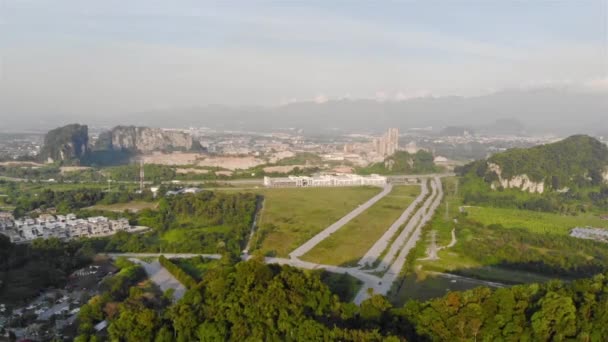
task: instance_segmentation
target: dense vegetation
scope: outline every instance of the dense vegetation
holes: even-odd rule
[[[141,288],[133,288],[128,298],[118,305],[120,309],[105,317],[110,321],[109,333],[112,340],[135,341],[149,340],[164,341],[225,340],[237,341],[250,340],[281,340],[285,341],[318,340],[362,341],[433,340],[449,341],[466,340],[563,340],[571,338],[590,341],[603,340],[608,336],[608,329],[605,323],[608,319],[608,275],[600,275],[566,284],[556,281],[545,284],[520,285],[493,291],[483,287],[464,292],[452,292],[440,298],[424,302],[412,301],[401,308],[393,307],[383,296],[374,296],[359,306],[341,301],[321,282],[318,273],[303,271],[287,266],[266,265],[254,260],[211,270],[196,287],[188,291],[180,301],[172,305],[145,297]]]
[[[236,341],[251,340],[380,340],[382,335],[371,326],[359,325],[358,308],[354,305],[340,302],[321,281],[316,273],[305,273],[292,267],[268,266],[256,261],[251,261],[212,270],[197,287],[187,292],[184,298],[174,305],[165,309],[154,308],[150,305],[130,306],[129,315],[121,315],[112,320],[109,329],[111,337],[116,340],[141,341],[142,336],[156,336],[156,341],[207,341],[230,340]],[[371,323],[388,304],[382,297],[362,306]],[[149,322],[153,324],[142,326],[140,322]]]
[[[444,297],[422,303],[412,301],[395,313],[404,318],[415,328],[416,335],[436,340],[512,340],[559,341],[570,339],[585,341],[604,341],[608,335],[606,323],[608,319],[608,276],[601,274],[589,279],[579,280],[567,285],[555,280],[546,284],[521,285],[492,291],[487,288],[479,288],[461,293],[457,292],[450,293]]]
[[[525,149],[511,149],[503,153],[499,153],[490,157],[487,161],[500,165],[503,178],[511,178],[517,175],[525,174],[533,180],[539,182],[543,181],[554,190],[574,186],[583,187],[589,185],[598,185],[602,183],[602,174],[608,165],[608,147],[599,141],[589,136],[579,135],[570,137],[558,142]]]
[[[34,167],[23,164],[24,165],[17,164],[15,165],[0,165],[0,175],[13,178],[34,179],[48,180],[49,179],[56,179],[60,174],[60,170],[59,166],[55,164],[51,164],[39,167]]]
[[[130,165],[125,165],[106,168],[103,171],[107,178],[117,181],[138,181],[140,173],[140,165],[132,164]],[[159,182],[175,179],[176,176],[175,169],[169,166],[152,164],[146,164],[144,167],[145,177],[146,181],[151,181],[154,183],[161,183]]]
[[[101,251],[132,252],[160,252],[205,253],[226,253],[230,255],[239,255],[244,247],[255,214],[257,198],[255,194],[227,193],[204,191],[196,194],[188,194],[163,198],[159,202],[158,209],[145,209],[135,215],[133,219],[136,224],[152,228],[151,232],[143,234],[132,234],[120,232],[108,238],[94,239],[83,242],[93,246],[94,249]]]
[[[107,192],[99,188],[78,188],[67,190],[52,190],[49,188],[45,188],[39,191],[30,191],[24,192],[16,188],[15,183],[9,183],[7,190],[7,198],[3,199],[5,204],[10,204],[15,205],[14,214],[17,218],[23,216],[34,210],[39,210],[43,211],[53,208],[59,213],[67,213],[76,211],[83,208],[92,206],[96,204],[107,204],[124,203],[135,200],[144,200],[149,201],[153,199],[150,192],[139,193],[125,191]]]
[[[556,143],[538,146],[526,149],[513,149],[494,155],[487,160],[476,161],[457,170],[463,177],[462,190],[465,204],[480,204],[503,207],[554,212],[574,213],[587,210],[591,207],[608,208],[608,186],[603,178],[608,166],[608,147],[593,138],[581,135],[571,137]],[[527,175],[532,181],[545,183],[545,192],[541,194],[532,194],[515,189],[503,189],[498,182],[498,175],[488,167],[490,162],[500,166],[502,179],[509,179],[518,175]],[[491,184],[498,188],[495,192],[489,188]]]
[[[608,245],[591,240],[577,239],[564,235],[534,233],[527,230],[514,228],[506,229],[499,225],[484,226],[474,222],[459,219],[458,231],[461,241],[454,247],[454,251],[471,258],[485,265],[491,265],[518,270],[524,270],[547,275],[553,277],[558,276],[570,278],[588,277],[595,274],[608,271]]]
[[[135,296],[141,294],[138,288],[132,287],[145,278],[146,274],[142,267],[124,258],[120,258],[116,260],[115,265],[119,268],[119,272],[111,277],[105,279],[101,286],[102,293],[91,298],[88,303],[83,305],[78,315],[78,331],[81,335],[75,340],[84,342],[89,341],[91,335],[95,334],[94,325],[106,319],[111,319],[118,316],[123,308],[119,303]]]
[[[64,285],[68,275],[75,270],[89,263],[94,252],[89,248],[83,247],[79,244],[74,242],[62,242],[56,239],[43,240],[39,239],[34,241],[30,244],[12,244],[6,236],[0,234],[0,303],[14,303],[28,299],[38,294],[40,290],[49,287],[60,287]]]
[[[46,189],[32,196],[25,195],[20,197],[15,204],[16,207],[14,211],[15,216],[20,217],[31,211],[36,209],[45,210],[51,208],[55,208],[59,212],[65,213],[73,210],[90,206],[102,200],[104,196],[103,192],[99,189],[83,189],[63,191],[55,191]]]
[[[421,150],[413,154],[411,154],[405,151],[398,151],[388,157],[382,162],[372,164],[366,167],[360,168],[357,169],[357,173],[364,174],[419,174],[436,172],[440,169],[434,164],[434,159],[432,153],[422,150]]]
[[[197,281],[180,267],[162,255],[158,259],[161,265],[170,273],[183,285],[189,289],[196,287]]]

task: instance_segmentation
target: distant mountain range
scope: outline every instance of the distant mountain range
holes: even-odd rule
[[[565,134],[583,133],[596,134],[606,132],[605,118],[608,114],[608,93],[590,93],[553,89],[504,91],[477,97],[432,97],[411,99],[403,101],[349,100],[338,100],[321,103],[309,102],[298,102],[276,107],[211,105],[191,108],[179,108],[119,115],[81,115],[77,118],[69,115],[52,115],[53,125],[85,120],[92,125],[110,127],[116,125],[143,125],[157,127],[184,127],[191,126],[230,130],[271,131],[292,129],[307,134],[325,134],[333,132],[378,132],[390,127],[397,127],[403,130],[412,128],[433,126],[437,131],[448,126],[465,127],[488,133],[507,134],[526,132]],[[46,115],[41,118],[21,116],[12,124],[25,127],[26,122],[19,119],[45,124],[52,116]]]

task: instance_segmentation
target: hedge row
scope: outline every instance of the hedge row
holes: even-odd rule
[[[189,289],[193,288],[197,285],[197,281],[178,266],[162,255],[159,258],[160,264],[165,268],[181,283],[187,288]]]

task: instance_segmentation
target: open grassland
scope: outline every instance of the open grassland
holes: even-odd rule
[[[440,260],[436,261],[420,261],[427,256],[427,248],[429,247],[431,231],[436,233],[436,243],[437,247],[446,246],[451,242],[452,238],[451,232],[455,225],[454,218],[458,216],[461,199],[456,194],[458,178],[454,177],[447,177],[442,179],[443,188],[445,196],[432,219],[423,229],[422,233],[422,237],[417,244],[414,250],[409,254],[411,258],[417,261],[414,263],[408,263],[404,266],[411,268],[415,266],[417,270],[421,270],[420,263],[426,268],[427,265],[437,265],[437,271],[441,271],[450,270],[450,267],[442,267],[441,264],[460,266],[471,266],[472,260],[468,259],[461,260],[451,250],[443,250],[439,252]],[[414,269],[407,269],[403,272],[410,272]]]
[[[122,212],[126,211],[133,212],[138,212],[145,209],[156,209],[159,203],[155,202],[136,201],[132,201],[127,203],[119,203],[107,205],[103,204],[99,204],[86,208],[87,209],[96,210],[100,210],[116,212]]]
[[[363,256],[413,201],[420,191],[420,186],[395,186],[390,193],[328,238],[324,240],[303,257],[304,260],[323,264],[344,265],[350,265],[359,261]]]
[[[342,217],[380,192],[381,188],[373,187],[338,187],[336,188],[291,188],[269,189],[256,189],[251,191],[264,196],[264,201],[262,211],[258,219],[258,228],[252,246],[266,254],[284,256]]]
[[[598,215],[590,213],[582,213],[575,216],[551,213],[537,212],[525,210],[484,207],[466,207],[465,210],[469,219],[479,222],[485,225],[499,224],[506,228],[523,228],[532,232],[538,233],[561,234],[569,234],[570,229],[577,227],[581,227],[590,226],[598,228],[608,228],[608,221],[600,219]]]
[[[440,294],[434,291],[433,284],[446,282],[446,279],[432,276],[433,272],[448,273],[454,273],[473,278],[506,283],[519,283],[540,282],[548,280],[544,276],[529,272],[484,265],[484,263],[464,254],[460,246],[463,242],[475,239],[475,235],[468,229],[462,227],[455,230],[457,241],[456,247],[443,249],[438,252],[439,260],[425,260],[430,242],[430,232],[435,230],[437,247],[447,246],[451,241],[451,232],[457,225],[454,219],[458,217],[462,201],[456,192],[458,179],[454,177],[447,177],[442,180],[446,195],[432,220],[423,230],[423,237],[419,242],[408,258],[414,259],[412,263],[405,264],[411,269],[404,270],[409,283],[416,282],[416,286],[421,292],[412,296],[406,294],[406,298],[425,299],[429,294],[436,295]],[[477,217],[471,214],[471,209],[475,209],[477,214],[488,210],[487,222],[480,222],[486,224],[496,223],[496,212],[490,213],[490,211],[507,211],[514,219],[523,211],[519,210],[474,207],[467,207],[468,218],[477,221]],[[478,228],[484,230],[486,235],[491,235],[491,228]],[[537,215],[537,212],[524,212]],[[546,214],[561,217],[556,214]],[[430,275],[431,280],[427,281]]]

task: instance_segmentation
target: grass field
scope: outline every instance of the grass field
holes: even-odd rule
[[[455,184],[456,178],[450,177],[443,180],[446,196],[430,224],[425,229],[413,256],[416,260],[412,272],[406,276],[417,280],[415,287],[422,291],[422,297],[429,295],[425,291],[425,284],[433,284],[444,281],[433,280],[429,283],[425,281],[430,272],[457,273],[468,277],[493,281],[510,284],[517,283],[543,282],[548,280],[548,277],[534,273],[485,265],[459,252],[457,248],[444,249],[438,252],[439,260],[420,260],[426,256],[425,250],[428,246],[429,234],[431,230],[437,231],[437,246],[445,246],[451,241],[451,231],[455,226],[453,219],[458,216],[461,199],[455,195]],[[598,216],[591,214],[581,214],[577,216],[568,216],[551,213],[542,213],[524,210],[484,207],[464,207],[467,218],[485,225],[500,224],[507,228],[523,228],[536,233],[568,234],[569,230],[576,226],[585,226],[608,227],[608,221],[601,221]],[[459,242],[475,238],[466,226],[456,230],[456,237]],[[446,201],[449,202],[448,215],[446,216]],[[491,234],[491,228],[483,228],[488,230],[487,234]],[[435,294],[434,290],[429,292]]]
[[[420,186],[396,186],[390,193],[367,210],[355,218],[331,236],[324,240],[303,257],[304,260],[323,264],[342,265],[351,265],[356,263],[372,246],[413,201],[420,191]]]
[[[144,209],[155,209],[159,203],[155,202],[133,201],[126,203],[118,203],[109,205],[99,204],[86,208],[86,209],[99,210],[111,211],[116,212],[123,212],[127,210],[131,212],[137,212]]]
[[[530,231],[537,233],[568,234],[571,228],[578,227],[590,226],[600,228],[608,228],[608,221],[600,219],[598,215],[589,213],[583,214],[579,214],[575,216],[550,213],[537,212],[525,210],[510,209],[483,207],[465,207],[468,218],[486,225],[495,224],[499,224],[506,228],[524,228]]]
[[[257,189],[253,191],[264,196],[264,202],[262,211],[258,219],[258,228],[252,246],[263,253],[281,256],[285,256],[304,242],[380,192],[381,188],[373,187],[346,187],[342,188],[292,188],[270,189]]]

